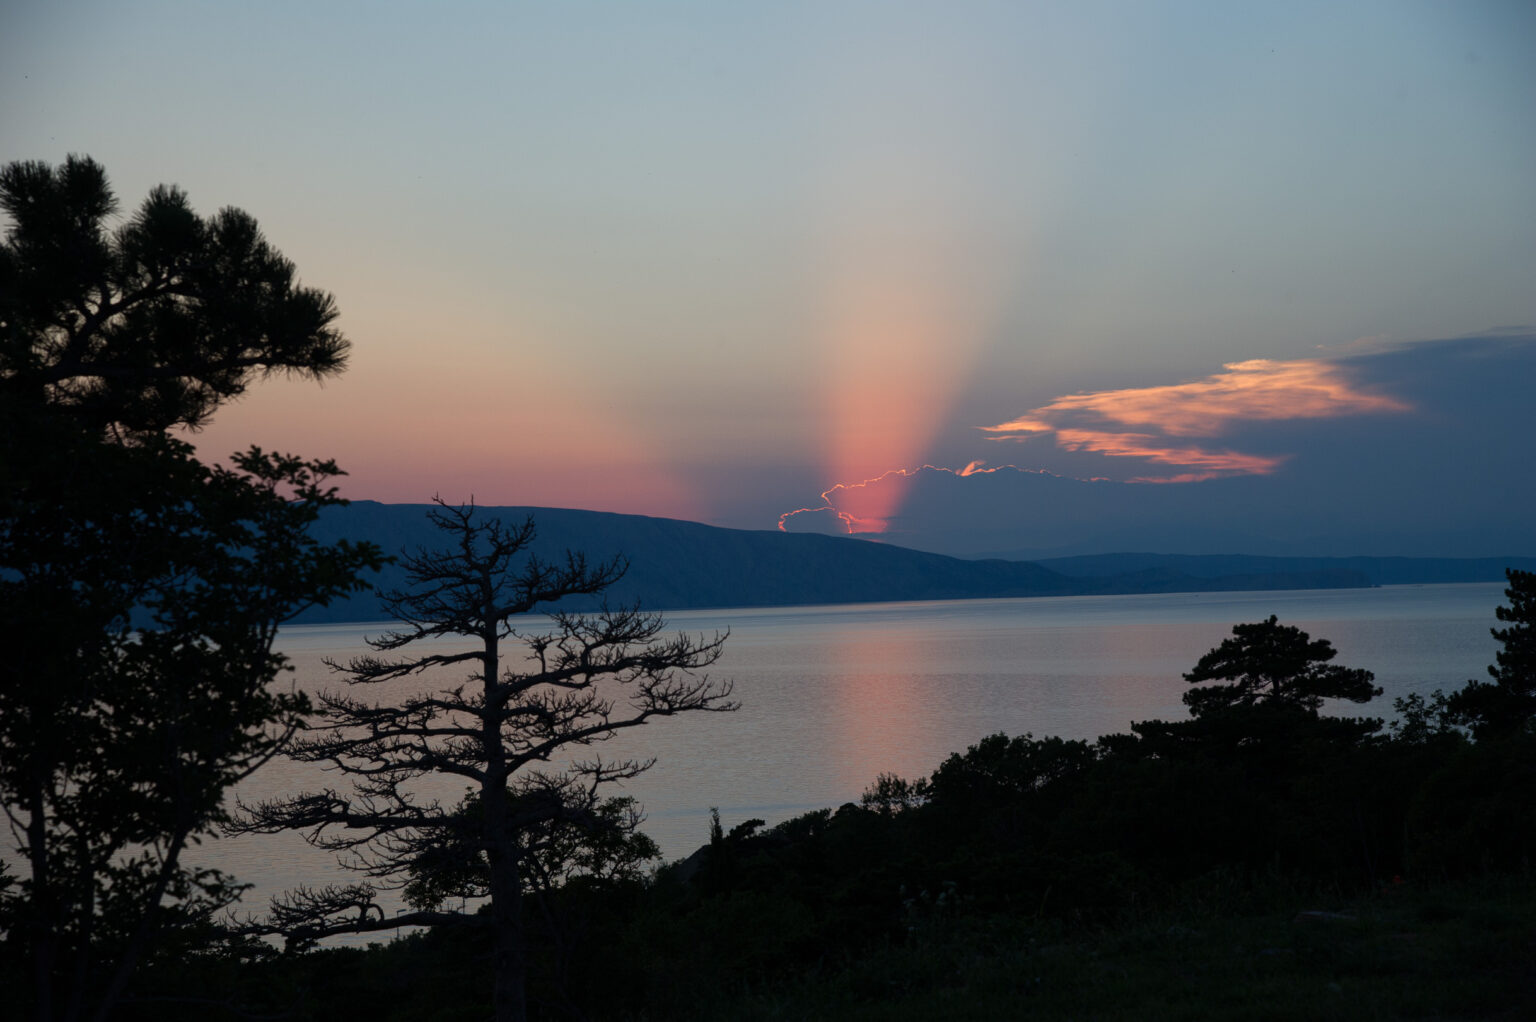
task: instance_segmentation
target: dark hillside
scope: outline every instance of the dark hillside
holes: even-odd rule
[[[567,509],[508,507],[483,510],[515,522],[532,514],[539,532],[532,551],[544,559],[562,558],[569,549],[596,561],[620,555],[630,563],[628,575],[608,592],[610,602],[640,602],[651,610],[1074,595],[1331,588],[1408,583],[1490,581],[1501,578],[1503,567],[1536,567],[1536,559],[1291,558],[1236,556],[1186,556],[1132,553],[1060,558],[1042,562],[959,559],[855,538],[726,529],[686,521]],[[428,505],[395,505],[359,500],[344,508],[329,509],[315,528],[321,541],[345,538],[373,540],[391,554],[408,547],[436,548],[442,542],[427,520]],[[299,622],[377,620],[383,616],[376,595],[369,593],[304,613]],[[377,580],[382,588],[400,586],[404,576],[395,566]]]
[[[513,522],[533,515],[538,532],[532,551],[542,558],[561,558],[567,550],[583,553],[592,561],[621,556],[629,562],[629,574],[607,592],[610,602],[640,601],[654,609],[759,606],[1073,594],[1097,587],[1026,562],[969,561],[851,539],[770,531],[731,530],[676,520],[575,510],[519,507],[484,509]],[[391,505],[361,501],[326,515],[316,527],[322,538],[370,539],[392,553],[406,547],[435,547],[442,542],[426,520],[427,505]],[[380,617],[377,598],[366,594],[344,603],[311,611],[303,621],[371,620]],[[397,566],[384,572],[378,584],[386,588],[404,581]]]
[[[1178,555],[1128,552],[1041,559],[1034,562],[1073,578],[1107,578],[1154,571],[1201,579],[1240,576],[1262,576],[1277,573],[1327,573],[1350,572],[1365,575],[1376,585],[1488,582],[1503,581],[1505,569],[1536,570],[1536,557],[1483,558],[1335,557],[1283,557],[1240,555]]]

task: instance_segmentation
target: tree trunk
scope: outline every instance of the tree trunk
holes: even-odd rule
[[[495,1022],[527,1022],[526,988],[527,969],[524,942],[521,899],[515,865],[505,864],[500,867],[493,867],[493,872],[510,872],[511,889],[492,893],[492,911],[495,929],[495,969],[493,1003]]]
[[[488,862],[491,911],[495,936],[493,1008],[495,1022],[526,1022],[526,961],[522,915],[521,882],[517,847],[509,823],[505,751],[498,712],[491,711],[481,720],[486,766],[482,797],[484,837]],[[494,624],[482,633],[483,651],[481,655],[485,700],[488,710],[498,705],[499,639]]]
[[[64,929],[52,887],[53,882],[47,851],[43,793],[43,784],[37,780],[28,791],[27,841],[34,893],[27,908],[33,943],[33,972],[36,1019],[40,1022],[52,1022],[54,975],[59,947],[59,933]]]
[[[180,852],[185,845],[187,829],[183,828],[175,835],[166,852],[150,896],[144,900],[144,909],[131,937],[114,966],[93,1018],[95,1022],[108,1022],[119,999],[122,995],[145,950],[149,947],[155,930],[156,907],[161,904],[171,879],[176,872]]]

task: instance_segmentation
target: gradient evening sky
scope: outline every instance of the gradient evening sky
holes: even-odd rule
[[[831,488],[929,464],[961,473],[974,461],[1188,487],[1216,477],[1304,471],[1298,445],[1368,427],[1380,445],[1426,432],[1380,426],[1473,414],[1477,399],[1434,407],[1371,376],[1418,343],[1500,332],[1528,350],[1536,319],[1536,6],[1525,2],[1126,3],[170,3],[10,1],[0,13],[0,159],[95,156],[130,209],[156,182],[180,183],[203,213],[231,204],[251,212],[308,283],[335,293],[355,353],[347,374],[325,385],[270,380],[221,413],[199,441],[214,453],[254,443],[339,460],[351,498],[587,507],[766,529]],[[1503,402],[1465,432],[1536,430],[1529,402]],[[856,515],[882,520],[901,509],[901,486]],[[1465,469],[1491,453],[1443,446],[1432,455]]]

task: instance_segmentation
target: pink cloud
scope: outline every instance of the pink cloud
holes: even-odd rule
[[[1286,458],[1210,449],[1170,438],[1213,437],[1242,422],[1332,418],[1360,414],[1401,413],[1412,407],[1394,397],[1358,389],[1340,365],[1321,359],[1284,361],[1255,359],[1223,365],[1223,371],[1201,379],[1173,385],[1112,390],[1062,396],[1007,422],[980,428],[995,439],[1020,441],[1052,435],[1061,449],[1140,459],[1194,471],[1133,481],[1188,482],[1230,475],[1266,474],[1275,470]]]
[[[1069,450],[1094,452],[1116,457],[1131,457],[1142,458],[1160,464],[1203,469],[1214,474],[1268,474],[1284,461],[1285,457],[1266,457],[1227,450],[1215,451],[1189,446],[1170,447],[1160,438],[1152,434],[1099,432],[1074,429],[1061,429],[1056,433],[1058,445]]]
[[[1042,433],[1058,428],[1062,419],[1085,415],[1107,422],[1128,426],[1153,427],[1173,436],[1215,436],[1233,422],[1337,417],[1350,414],[1409,411],[1411,406],[1394,398],[1355,389],[1338,366],[1323,360],[1280,361],[1257,359],[1225,364],[1224,371],[1199,380],[1173,385],[1103,391],[1060,397],[1009,422],[981,428],[994,433]]]

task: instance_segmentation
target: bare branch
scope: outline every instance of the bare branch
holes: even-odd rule
[[[402,927],[474,924],[474,917],[454,912],[417,911],[388,916],[377,900],[377,891],[368,884],[330,885],[319,888],[302,887],[272,899],[266,919],[249,918],[235,923],[231,928],[235,934],[245,936],[284,936],[291,951],[304,949],[327,937],[390,930]]]
[[[240,808],[232,832],[301,831],[312,844],[346,855],[341,864],[372,877],[376,883],[296,892],[275,903],[268,920],[248,923],[253,933],[283,933],[302,946],[330,935],[463,920],[461,915],[435,909],[448,897],[490,897],[499,971],[520,976],[522,893],[582,868],[633,869],[655,846],[633,833],[642,815],[629,801],[600,799],[603,786],[636,777],[656,762],[650,757],[558,761],[656,718],[694,711],[734,711],[731,685],[706,673],[721,657],[727,636],[666,635],[664,619],[635,607],[606,608],[590,616],[548,609],[564,597],[602,592],[624,573],[618,559],[591,566],[580,554],[549,563],[530,555],[533,521],[512,524],[439,501],[429,517],[450,539],[445,549],[405,557],[409,589],[387,594],[386,605],[403,626],[370,641],[371,648],[396,657],[364,656],[330,667],[352,685],[396,680],[469,664],[471,675],[382,706],[344,691],[319,695],[320,718],[292,740],[291,757],[337,769],[353,781],[349,797],[330,790]],[[420,800],[405,786],[431,774],[469,779],[471,793],[454,808]],[[377,905],[377,892],[391,887],[402,890],[417,912],[387,919]],[[543,607],[550,615],[547,629],[519,636],[511,619]],[[463,649],[410,654],[415,643],[454,637],[467,641]],[[509,642],[521,647],[521,660],[503,664],[503,646]]]

